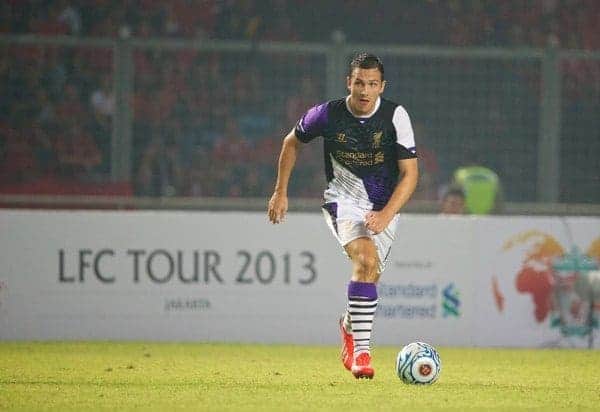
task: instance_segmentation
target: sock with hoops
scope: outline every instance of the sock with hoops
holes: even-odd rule
[[[357,354],[361,352],[370,352],[370,343],[373,321],[378,301],[376,286],[374,283],[359,282],[351,281],[348,287],[348,306],[346,315],[344,321],[350,323],[348,330],[352,332],[354,343],[354,353]]]

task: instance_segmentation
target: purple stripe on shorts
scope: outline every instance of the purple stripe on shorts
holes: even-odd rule
[[[376,300],[378,296],[377,293],[376,284],[374,283],[360,282],[350,281],[348,288],[348,298],[366,298],[370,300]]]
[[[327,203],[322,206],[324,210],[328,212],[332,219],[332,223],[336,233],[338,232],[337,223],[337,212],[338,204],[335,202],[329,202],[331,203]]]

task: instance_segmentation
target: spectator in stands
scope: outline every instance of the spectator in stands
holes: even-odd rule
[[[33,14],[36,17],[30,21],[30,28],[32,32],[47,35],[65,35],[69,33],[69,27],[66,21],[60,19],[61,11],[61,4],[49,4],[45,10],[42,8],[36,8]]]
[[[68,124],[80,121],[85,118],[86,112],[80,98],[80,93],[76,85],[72,83],[69,83],[65,85],[62,98],[56,107],[56,111],[57,119],[61,124],[68,125]]]
[[[258,38],[264,28],[264,22],[261,14],[254,0],[244,0],[240,1],[227,1],[223,3],[218,12],[216,28],[217,32],[217,37],[224,39],[254,40]]]
[[[216,192],[216,188],[215,185],[217,181],[214,175],[214,171],[219,168],[210,167],[210,157],[208,151],[201,146],[197,146],[193,151],[188,172],[186,176],[186,186],[185,195],[190,196],[215,196]]]
[[[113,116],[115,108],[115,97],[112,86],[112,79],[107,75],[105,75],[100,78],[99,87],[94,91],[92,93],[90,97],[90,104],[94,113],[104,116],[111,117]]]
[[[164,16],[163,25],[161,32],[161,34],[167,37],[180,37],[183,33],[183,28],[180,22],[180,16],[178,16],[175,10],[174,4],[167,2],[164,7],[163,12]]]
[[[37,115],[35,116],[35,120],[40,123],[43,127],[47,127],[55,123],[56,119],[55,107],[46,90],[41,87],[37,92],[35,103],[37,108]]]
[[[0,2],[0,33],[14,33],[16,30],[13,29],[13,24],[14,24],[13,20],[14,18],[12,8],[7,2]]]
[[[240,128],[236,118],[229,116],[224,123],[224,130],[215,138],[210,158],[215,162],[228,165],[228,171],[223,172],[223,170],[215,171],[214,176],[218,183],[215,186],[218,195],[238,197],[243,195],[244,180],[250,169],[254,167],[252,163],[253,144],[251,142]]]
[[[258,168],[254,167],[247,167],[244,171],[242,178],[242,188],[241,194],[244,196],[256,197],[261,196],[266,196],[267,194],[265,188],[269,186],[261,184],[260,174]]]
[[[162,137],[155,128],[155,134],[152,140],[143,153],[138,174],[138,194],[146,196],[172,196],[181,195],[185,179],[184,171],[182,167],[181,153],[175,137],[166,132],[162,131],[163,135]]]
[[[41,120],[33,120],[30,127],[27,128],[27,132],[31,134],[33,152],[41,175],[44,176],[54,176],[58,167],[58,161],[54,146],[54,142],[52,138],[50,130],[54,130],[55,127],[53,123],[48,123],[44,124]]]
[[[58,157],[59,167],[63,177],[89,179],[94,168],[98,166],[102,163],[101,153],[94,139],[82,126],[78,121],[72,121],[65,132],[59,135],[55,143],[55,149]]]
[[[25,128],[25,119],[16,123],[14,127],[7,124],[0,124],[0,183],[9,183],[22,182],[27,180],[37,172],[37,165],[31,143],[32,137],[23,132]]]
[[[43,88],[48,91],[50,98],[55,99],[61,96],[68,79],[68,74],[66,64],[67,59],[64,52],[57,48],[49,47],[45,51],[44,58],[42,62],[43,66],[42,70]],[[78,66],[74,64],[74,68],[78,68]]]
[[[442,198],[440,206],[440,213],[445,214],[465,214],[465,194],[463,190],[459,187],[455,186],[450,186],[445,192]]]
[[[465,156],[468,159],[464,166],[460,167],[454,171],[452,185],[459,187],[463,190],[465,197],[465,208],[467,213],[472,214],[478,214],[482,215],[500,212],[502,207],[502,191],[499,177],[494,171],[486,167],[479,165],[472,153]]]
[[[72,35],[79,35],[82,29],[82,25],[81,16],[77,7],[70,3],[66,0],[62,0],[58,2],[57,9],[59,12],[57,20],[68,27],[68,33]]]
[[[101,163],[94,167],[95,178],[107,180],[110,175],[112,154],[111,151],[112,129],[112,118],[97,111],[94,111],[90,117],[89,121],[86,125],[86,129],[93,138],[101,154]]]
[[[300,38],[296,29],[296,26],[288,16],[283,15],[278,17],[274,24],[270,24],[266,26],[265,33],[261,37],[262,40],[269,41],[281,41],[292,42],[299,41]]]
[[[225,128],[220,136],[216,138],[214,143],[211,157],[214,161],[233,166],[239,166],[246,165],[250,159],[250,155],[252,148],[250,141],[246,138],[243,132],[241,131],[237,122],[234,118],[229,118],[225,123]]]

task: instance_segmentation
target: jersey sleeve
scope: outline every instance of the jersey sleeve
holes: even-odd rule
[[[405,109],[401,106],[397,106],[394,112],[392,120],[396,132],[397,140],[396,139],[397,155],[397,159],[405,159],[416,158],[417,156],[413,130],[409,116]]]
[[[307,143],[317,137],[322,135],[326,126],[328,117],[328,103],[324,103],[319,105],[318,105],[311,108],[304,114],[298,122],[295,128],[295,133],[298,139],[302,142]]]

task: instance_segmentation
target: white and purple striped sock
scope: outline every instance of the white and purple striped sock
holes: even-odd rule
[[[348,287],[348,303],[346,320],[349,316],[350,325],[354,341],[354,353],[366,352],[370,353],[370,343],[374,317],[378,301],[376,286],[374,283],[359,282],[351,281]]]

